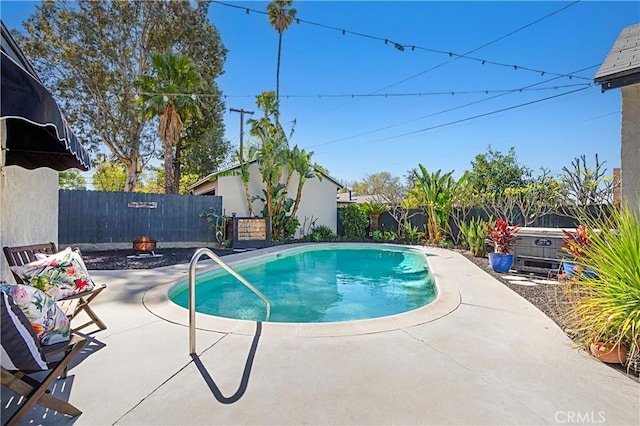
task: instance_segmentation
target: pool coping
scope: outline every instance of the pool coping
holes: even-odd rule
[[[461,296],[454,280],[446,273],[448,269],[454,267],[452,258],[446,250],[428,247],[390,244],[371,244],[376,246],[405,247],[421,251],[426,254],[426,258],[438,292],[436,299],[426,306],[407,312],[378,318],[339,322],[313,323],[296,323],[262,322],[262,335],[280,337],[338,337],[387,332],[415,326],[437,320],[451,313],[460,306]],[[188,310],[172,302],[168,296],[169,291],[180,281],[173,281],[153,286],[143,296],[143,304],[148,311],[160,318],[179,325],[189,326]],[[254,335],[256,321],[230,319],[196,312],[196,329],[228,334]],[[309,245],[316,245],[320,243],[298,243],[296,244],[275,246],[263,249],[224,256],[223,261],[232,267],[236,264],[294,250]],[[219,266],[203,257],[199,264],[198,275],[219,269]],[[346,243],[324,243],[328,244],[338,244],[343,247]]]

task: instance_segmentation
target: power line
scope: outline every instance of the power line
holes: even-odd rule
[[[458,59],[462,58],[476,61],[481,63],[511,68],[515,70],[521,70],[538,73],[542,75],[546,74],[560,76],[565,76],[560,74],[523,66],[516,64],[510,64],[479,58],[468,56],[468,54],[476,51],[514,34],[564,10],[580,2],[582,0],[577,0],[561,8],[542,17],[535,21],[517,29],[494,40],[463,54],[420,46],[415,44],[403,44],[387,38],[372,35],[335,27],[320,23],[309,21],[299,18],[294,18],[297,24],[303,23],[327,29],[341,32],[344,35],[348,34],[356,36],[385,42],[385,44],[389,44],[402,51],[409,49],[413,51],[417,49],[433,53],[443,54]],[[220,1],[214,0],[211,2],[224,6],[244,10],[246,14],[255,13],[264,15],[268,15],[267,12],[227,3]],[[417,74],[402,81],[386,87],[381,90],[385,89],[411,79],[444,65],[450,61],[444,63]],[[583,77],[575,75],[568,76],[573,77],[591,81],[591,78]]]
[[[424,132],[472,120],[512,110],[545,101],[576,93],[591,88],[589,87],[585,87],[583,88],[577,89],[567,92],[547,97],[524,103],[500,109],[457,120],[409,132],[376,140],[369,143],[379,142],[398,138]]]
[[[562,77],[555,77],[536,83],[517,89],[511,91],[475,101],[432,113],[399,123],[387,126],[362,133],[341,138],[331,141],[313,145],[310,148],[327,145],[358,137],[363,136],[396,127],[416,121],[442,114],[491,100],[513,93],[524,91],[536,86],[542,84],[561,78]],[[576,72],[580,72],[597,67],[597,64],[574,71]],[[592,84],[588,84],[586,88],[590,87]]]

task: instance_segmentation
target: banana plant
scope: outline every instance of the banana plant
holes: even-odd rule
[[[446,225],[451,212],[453,196],[456,187],[456,183],[452,176],[453,171],[443,174],[439,171],[430,173],[422,164],[419,164],[419,169],[414,169],[413,173],[416,179],[414,188],[409,191],[416,199],[427,215],[427,229],[429,241],[436,244],[441,242]]]

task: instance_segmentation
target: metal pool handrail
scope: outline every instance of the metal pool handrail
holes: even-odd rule
[[[263,300],[266,304],[266,321],[270,320],[270,303],[267,297],[244,278],[224,262],[211,250],[207,248],[200,248],[195,253],[190,261],[189,272],[189,346],[190,354],[196,354],[195,331],[195,283],[196,279],[195,270],[196,265],[202,255],[206,255],[224,269],[246,286]]]

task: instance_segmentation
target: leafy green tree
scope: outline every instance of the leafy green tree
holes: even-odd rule
[[[359,240],[365,237],[366,228],[368,224],[368,219],[366,213],[360,209],[357,204],[350,204],[340,210],[340,219],[343,224],[346,239]]]
[[[549,171],[543,168],[541,174],[534,178],[532,182],[520,187],[507,188],[501,193],[487,193],[481,199],[485,205],[490,207],[484,211],[510,223],[530,226],[540,217],[557,210],[561,200],[560,184],[557,180],[550,176]]]
[[[279,87],[282,37],[283,32],[289,27],[295,17],[297,12],[296,9],[290,8],[290,7],[294,0],[272,0],[267,6],[267,11],[270,24],[278,33],[278,47],[277,60],[276,83],[276,90],[275,97],[276,101],[279,101]],[[280,112],[276,109],[276,122]]]
[[[96,170],[92,177],[93,185],[97,191],[121,192],[127,180],[127,173],[124,167],[120,163],[110,160],[103,156],[101,156],[96,163],[95,168]]]
[[[164,193],[164,178],[165,174],[164,167],[150,167],[143,175],[142,182],[136,187],[136,192],[161,194]],[[186,188],[196,182],[201,178],[197,175],[188,173],[182,173],[180,179],[178,193],[185,195],[190,193]]]
[[[135,192],[145,193],[160,194],[164,193],[164,167],[158,167],[152,166],[146,168],[144,172],[141,175],[141,181],[136,187]]]
[[[123,190],[133,192],[139,175],[155,152],[154,131],[140,118],[134,82],[149,69],[149,52],[174,50],[191,58],[206,81],[203,100],[208,120],[201,120],[186,132],[185,141],[186,145],[212,129],[216,145],[222,141],[224,107],[215,80],[222,72],[227,51],[222,44],[217,30],[207,19],[209,1],[188,2],[108,1],[79,0],[73,1],[42,2],[24,24],[26,32],[21,38],[21,44],[47,86],[53,90],[73,128],[85,145],[95,152],[107,151],[126,168],[127,177]]]
[[[164,150],[165,193],[169,194],[178,192],[180,177],[181,136],[186,124],[192,120],[202,118],[199,98],[195,95],[202,87],[204,80],[194,65],[188,57],[169,51],[163,54],[154,52],[151,56],[153,74],[141,76],[136,84],[141,90],[139,101],[144,108],[142,114],[146,121],[159,116],[159,122],[158,135],[163,142]]]
[[[86,179],[82,176],[79,170],[75,169],[70,169],[65,171],[61,171],[59,174],[59,187],[62,189],[73,189],[78,188],[85,187],[86,183]]]
[[[468,175],[469,183],[477,193],[501,193],[507,188],[514,188],[526,186],[531,181],[532,171],[527,167],[519,163],[516,155],[515,150],[512,146],[507,154],[492,150],[489,145],[486,153],[477,155],[474,161],[471,162],[472,168]]]
[[[389,172],[384,171],[376,173],[365,175],[364,179],[360,182],[356,182],[352,187],[352,190],[360,194],[373,195],[383,197],[386,195],[397,192],[398,188],[402,186],[399,177],[392,176]]]
[[[202,114],[202,118],[191,122],[186,128],[181,139],[181,173],[196,175],[200,178],[205,177],[221,167],[229,158],[232,151],[230,142],[224,138],[224,127],[220,125],[216,126],[212,124],[211,126],[201,123],[213,120],[214,115],[209,114],[206,103],[201,105]]]

